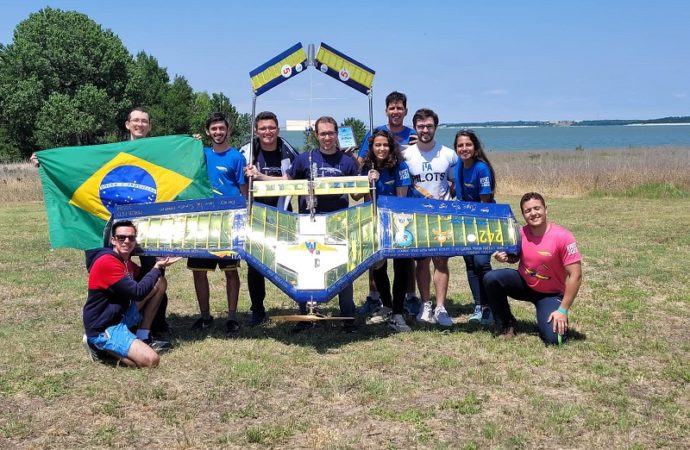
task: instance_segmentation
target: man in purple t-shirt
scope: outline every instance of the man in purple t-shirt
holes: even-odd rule
[[[338,147],[337,122],[332,117],[324,116],[315,121],[315,131],[320,148],[308,150],[298,155],[287,173],[289,179],[309,179],[320,177],[359,176],[359,167],[354,158],[346,154]],[[347,194],[342,195],[322,195],[317,198],[316,213],[325,213],[345,209],[350,205]],[[338,294],[341,317],[352,317],[355,313],[355,306],[353,300],[353,288],[351,283]],[[302,195],[299,200],[299,210],[300,214],[309,213],[308,197]],[[311,326],[312,322],[298,322],[295,331],[300,331]],[[345,332],[354,332],[356,329],[352,321],[345,321]],[[306,307],[305,303],[300,303],[300,311],[306,314]]]

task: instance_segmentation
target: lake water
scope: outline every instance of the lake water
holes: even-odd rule
[[[532,151],[555,150],[574,150],[579,147],[585,150],[595,149],[669,147],[690,147],[690,124],[684,125],[624,126],[593,126],[547,127],[499,128],[474,128],[488,151]],[[457,128],[438,128],[435,139],[445,145],[451,147]],[[281,135],[297,148],[302,148],[304,144],[303,133],[294,131],[281,131]]]

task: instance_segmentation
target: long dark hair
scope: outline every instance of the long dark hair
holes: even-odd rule
[[[470,130],[461,130],[456,133],[454,141],[454,148],[457,144],[458,137],[464,136],[469,138],[473,144],[474,148],[474,159],[484,162],[488,167],[490,171],[491,175],[491,187],[492,195],[495,194],[495,173],[493,168],[484,151],[483,147],[479,138],[474,131]]]
[[[381,170],[382,169],[394,170],[403,159],[399,146],[395,140],[394,136],[388,131],[381,129],[372,134],[368,140],[369,148],[364,160],[363,165],[371,169]],[[385,160],[380,164],[375,155],[373,145],[376,137],[383,137],[387,139],[390,150]]]

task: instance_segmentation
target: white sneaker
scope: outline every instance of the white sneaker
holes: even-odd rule
[[[385,306],[381,306],[366,320],[366,324],[380,324],[386,322],[390,317],[392,313],[392,309]]]
[[[416,317],[416,322],[423,322],[431,324],[435,323],[431,300],[427,302],[423,303],[422,307]]]
[[[437,306],[435,309],[433,318],[438,325],[445,327],[449,327],[453,326],[453,321],[449,316],[444,306]]]
[[[390,328],[397,332],[410,332],[411,328],[407,324],[402,314],[395,314],[391,316],[388,322]]]

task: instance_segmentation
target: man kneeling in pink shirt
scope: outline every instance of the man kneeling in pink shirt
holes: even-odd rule
[[[537,321],[540,337],[547,344],[559,344],[565,341],[568,335],[568,314],[582,282],[581,256],[575,239],[571,232],[564,228],[547,220],[547,208],[543,197],[534,191],[523,195],[520,202],[521,211],[526,223],[521,229],[521,249],[519,255],[506,254],[505,252],[495,252],[493,256],[497,261],[505,263],[519,263],[518,269],[499,269],[488,272],[484,279],[488,300],[494,315],[500,322],[502,327],[501,334],[505,337],[513,337],[516,333],[516,320],[511,312],[507,297],[532,302],[536,308]]]

